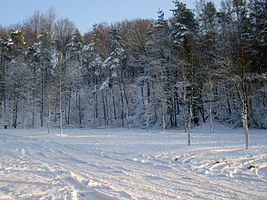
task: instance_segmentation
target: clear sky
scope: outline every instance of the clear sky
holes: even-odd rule
[[[45,13],[51,6],[55,9],[58,17],[61,18],[67,17],[76,24],[77,28],[83,32],[89,31],[94,23],[106,22],[111,23],[121,21],[125,19],[129,20],[139,18],[144,18],[157,19],[157,9],[162,9],[167,17],[171,15],[170,9],[174,8],[172,0],[0,0],[1,5],[0,16],[0,25],[6,26],[22,22],[33,14],[35,10]],[[180,0],[187,4],[189,8],[194,8],[195,0]]]

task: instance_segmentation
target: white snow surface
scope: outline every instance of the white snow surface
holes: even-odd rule
[[[193,129],[191,146],[187,147],[187,134],[182,130],[171,130],[164,132],[153,130],[148,131],[142,130],[110,129],[64,129],[64,135],[58,135],[59,130],[55,129],[48,134],[45,129],[19,130],[0,130],[0,200],[7,200],[84,200],[136,199],[144,200],[183,199],[187,200],[194,199],[267,199],[267,130],[250,130],[250,149],[246,150],[242,129],[232,129],[217,125],[215,133],[210,133],[206,125]]]

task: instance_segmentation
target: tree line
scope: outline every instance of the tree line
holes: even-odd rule
[[[220,8],[216,8],[213,2],[202,0],[197,3],[194,10],[190,9],[182,2],[175,0],[170,19],[165,19],[163,11],[158,10],[158,20],[139,19],[108,24],[103,23],[94,25],[89,32],[82,34],[68,18],[57,19],[55,11],[51,9],[46,13],[36,12],[22,23],[7,27],[0,26],[0,115],[2,124],[15,128],[38,127],[78,127],[122,127],[163,128],[184,128],[188,134],[188,145],[191,141],[190,137],[192,127],[208,122],[212,133],[214,129],[214,121],[225,123],[233,127],[243,126],[246,138],[246,147],[248,147],[248,127],[267,128],[267,95],[266,91],[267,69],[266,63],[267,41],[267,0],[226,0],[221,2]]]

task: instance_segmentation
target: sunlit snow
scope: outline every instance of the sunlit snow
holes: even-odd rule
[[[245,149],[242,129],[229,129],[218,125],[214,134],[209,133],[208,125],[193,129],[192,145],[188,148],[186,133],[182,130],[169,130],[164,133],[156,130],[132,130],[131,132],[126,129],[66,129],[63,136],[58,135],[59,131],[55,129],[48,135],[46,129],[20,130],[0,130],[0,200],[22,200],[48,199],[59,200],[64,199],[69,200],[127,199],[250,199],[267,199],[267,141],[266,130],[250,130],[251,143],[249,151]]]

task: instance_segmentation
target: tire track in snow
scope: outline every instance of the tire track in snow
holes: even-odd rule
[[[35,148],[33,153],[30,149],[27,150],[29,156],[36,159],[40,161],[48,166],[55,176],[54,183],[61,182],[67,184],[72,191],[72,200],[81,199],[90,199],[92,197],[99,199],[116,199],[109,195],[110,192],[114,196],[118,196],[118,198],[123,199],[120,197],[131,197],[125,192],[119,191],[114,191],[109,187],[98,181],[92,181],[93,174],[89,177],[88,173],[82,173],[77,167],[80,165],[73,165],[73,160],[79,164],[87,164],[87,163],[71,157],[66,153],[60,149],[60,150],[55,149],[50,147],[46,147],[45,145],[36,144]],[[76,168],[80,172],[74,172],[72,171]],[[39,151],[41,152],[36,153],[36,150]],[[41,153],[44,151],[45,153]],[[57,163],[56,165],[53,163]],[[72,165],[69,164],[72,163]]]
[[[204,194],[207,193],[211,198],[210,194],[214,194],[214,189],[218,190],[216,191],[221,191],[221,188],[225,187],[226,189],[228,182],[224,185],[221,184],[221,179],[218,184],[220,185],[216,187],[214,187],[213,179],[210,184],[207,184],[207,182],[206,177],[199,177],[197,185],[196,183],[195,183],[198,176],[195,173],[194,177],[188,176],[190,175],[185,176],[183,171],[180,179],[182,179],[179,183],[180,184],[179,188],[182,188],[182,186],[188,186],[183,190],[186,191],[190,191],[190,188],[195,187],[199,187],[197,193],[199,193],[200,189]],[[135,171],[134,175],[129,178],[135,180],[139,175],[140,174],[144,174],[143,176],[139,177],[137,181],[140,180],[144,181],[147,177],[153,177],[153,172],[151,175],[151,171],[155,171],[155,166],[153,167],[144,165],[146,169],[140,168],[139,164],[138,163],[135,167],[136,162],[132,161],[134,162],[131,162],[131,166],[127,167],[128,170]],[[154,187],[159,188],[163,188],[166,183],[167,185],[171,184],[170,183],[173,179],[173,173],[170,173],[168,181],[166,174],[168,174],[169,173],[164,170],[156,169],[157,172],[155,177],[164,174],[162,179],[160,183],[156,181],[156,182],[152,184],[154,189]],[[91,157],[95,156],[94,160],[101,160],[101,161],[105,160],[105,163],[112,163],[117,158],[111,158],[108,156],[103,156],[104,154],[100,152],[97,153],[99,154],[90,154],[90,159]],[[235,196],[239,196],[244,197],[244,191],[240,187],[240,190],[235,190],[236,193],[239,193]],[[224,189],[222,193],[233,193],[233,189],[229,187],[228,186],[228,190]],[[216,192],[218,193],[215,193],[214,198],[218,198],[220,192]],[[172,198],[179,197],[179,193],[178,192],[177,196],[171,196],[170,194],[169,198]],[[99,163],[97,168],[102,168],[98,166],[103,166],[103,163]],[[247,193],[245,195],[249,195],[253,197],[253,194]],[[175,191],[171,191],[168,193],[172,193],[175,194]],[[167,194],[165,193],[167,192],[163,193],[158,194],[160,195]],[[221,194],[222,200],[224,195],[225,194]],[[200,181],[201,179],[205,180],[205,182]],[[177,185],[178,182],[176,180],[175,184]],[[205,184],[207,187],[202,188]],[[97,166],[95,165],[91,165],[95,167]],[[128,175],[128,177],[130,173],[128,171]],[[105,175],[104,173],[100,176]],[[165,183],[165,184],[162,184],[162,182]],[[151,181],[149,182],[153,182],[153,180]],[[124,168],[126,167],[125,165]],[[206,192],[209,191],[211,192]],[[257,198],[256,196],[255,199]]]
[[[27,163],[27,156],[30,161],[39,161],[35,163],[50,170],[52,179],[59,184],[69,189],[66,191],[72,192],[73,198],[86,199],[145,199],[178,199],[262,199],[267,194],[253,191],[255,187],[234,182],[230,183],[229,179],[225,179],[220,177],[213,177],[203,174],[199,174],[190,169],[198,155],[192,151],[188,153],[186,160],[179,165],[173,161],[173,155],[154,154],[141,155],[139,154],[126,154],[110,150],[110,151],[101,150],[101,146],[97,149],[88,144],[88,149],[84,148],[79,149],[77,145],[71,139],[66,137],[63,142],[60,138],[55,137],[54,143],[52,138],[38,138],[32,139],[23,137],[19,139],[24,141],[24,151],[22,159]],[[26,146],[30,143],[30,148]]]

